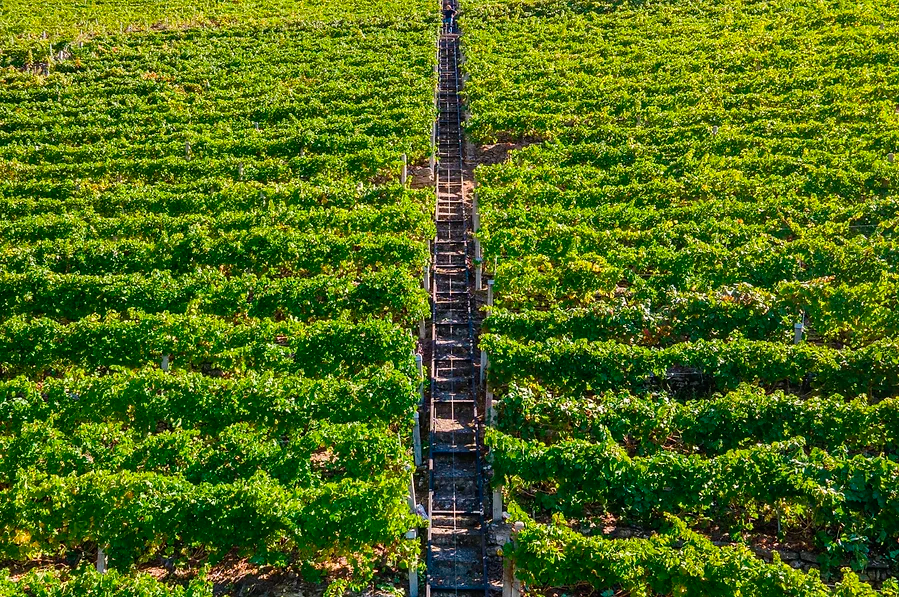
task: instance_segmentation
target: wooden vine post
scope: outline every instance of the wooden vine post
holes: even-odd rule
[[[106,573],[108,569],[108,558],[103,548],[98,545],[96,564],[96,570],[100,573]]]
[[[486,351],[482,351],[482,375],[485,385],[485,421],[487,425],[493,425],[494,420],[493,393],[489,381],[486,377],[485,371],[487,367],[487,358]],[[502,485],[498,485],[493,489],[492,502],[492,520],[494,523],[503,521],[503,504]],[[492,279],[487,281],[487,307],[493,306],[493,290],[494,280]]]
[[[409,573],[409,597],[418,597],[419,593],[419,588],[418,561],[418,557],[414,556],[413,562],[411,563]]]
[[[419,388],[420,404],[423,404],[425,396],[424,391],[424,380],[425,376],[423,364],[423,358],[421,354],[415,354],[416,368],[418,376],[419,382]]]
[[[502,485],[500,485],[495,487],[493,491],[492,508],[492,520],[495,524],[503,521],[503,502]]]
[[[475,238],[474,243],[475,250],[474,261],[476,265],[475,284],[475,291],[480,291],[482,287],[481,281],[482,279],[482,253],[480,241],[479,239]]]
[[[492,425],[494,420],[493,395],[489,380],[485,378],[485,417],[487,425]],[[493,290],[494,280],[487,280],[487,306],[490,307],[493,305]],[[482,367],[487,367],[484,363],[486,359],[486,352],[482,352]]]
[[[429,165],[431,176],[431,180],[436,180],[436,145],[437,125],[436,119],[432,125],[431,140],[431,150],[429,160]],[[435,97],[436,99],[436,92]]]
[[[422,464],[422,447],[421,440],[420,417],[419,412],[414,412],[414,419],[413,442],[414,460],[416,467],[421,466]]]
[[[415,554],[409,568],[409,597],[418,597],[419,593],[418,556]],[[414,479],[414,475],[410,471],[409,484],[408,504],[412,515],[417,515],[417,504],[415,496]],[[414,528],[407,531],[406,535],[406,539],[413,540],[418,538],[417,530]],[[416,426],[418,421],[418,416],[416,412]]]
[[[521,591],[521,582],[516,576],[513,562],[509,558],[504,558],[503,563],[503,597],[520,597]],[[517,533],[524,528],[524,523],[519,521],[514,523],[511,535],[511,543],[516,544]]]
[[[420,422],[420,414],[417,409],[414,415],[413,442],[413,448],[414,462],[416,467],[421,466],[423,461],[422,454],[421,429]],[[420,404],[424,403],[424,372],[422,355],[416,353],[415,357],[418,379],[418,383],[420,399]],[[414,504],[413,506],[413,514],[414,512]]]

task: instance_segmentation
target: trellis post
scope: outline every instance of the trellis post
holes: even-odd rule
[[[418,597],[418,558],[415,556],[409,568],[409,593],[410,597]],[[417,503],[415,498],[414,475],[410,473],[409,482],[409,491],[407,499],[410,511],[413,515],[417,514]],[[406,539],[417,539],[418,535],[417,530],[413,528],[408,530],[406,534]],[[418,416],[416,412],[416,423]]]
[[[494,415],[493,400],[494,396],[489,382],[487,382],[485,389],[485,417],[487,425],[493,425]]]
[[[103,548],[98,545],[97,557],[96,562],[96,570],[100,573],[106,573],[108,569],[108,558]]]
[[[419,388],[420,400],[423,405],[424,401],[424,377],[423,356],[417,353],[415,357],[416,361],[416,365],[419,382]]]
[[[410,566],[409,575],[409,597],[419,597],[418,559],[416,556]]]
[[[431,179],[434,180],[436,179],[436,144],[437,126],[436,121],[432,124],[431,141],[431,151],[429,160],[429,164],[431,175]]]
[[[415,411],[414,416],[413,445],[415,467],[421,466],[422,462],[422,445],[421,440],[420,417],[419,413]]]
[[[515,574],[514,565],[512,561],[505,557],[503,565],[503,597],[520,597],[521,585]],[[517,521],[514,525],[511,539],[514,545],[517,532],[523,528],[523,523]]]

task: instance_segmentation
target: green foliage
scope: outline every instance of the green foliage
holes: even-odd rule
[[[428,298],[417,277],[400,267],[390,267],[377,271],[363,271],[356,276],[346,274],[322,274],[306,277],[272,277],[250,274],[229,276],[210,268],[179,275],[162,269],[144,273],[95,275],[59,274],[34,269],[21,274],[0,273],[0,308],[6,318],[13,315],[46,316],[57,319],[76,320],[97,312],[192,313],[227,317],[288,318],[304,321],[344,317],[356,321],[378,316],[409,327],[429,314]]]
[[[899,453],[899,398],[888,398],[873,404],[862,398],[849,401],[839,394],[804,399],[781,391],[767,394],[759,388],[744,385],[729,393],[702,399],[677,402],[662,394],[635,394],[626,391],[608,392],[596,396],[566,394],[556,395],[541,388],[513,385],[497,404],[500,429],[524,439],[536,439],[546,442],[567,438],[601,441],[610,436],[640,454],[649,454],[668,449],[712,455],[758,443],[782,442],[800,436],[809,446],[836,451]]]
[[[289,488],[258,469],[251,477],[230,483],[191,483],[180,475],[150,472],[100,471],[61,476],[29,471],[15,484],[1,512],[5,557],[32,557],[95,541],[108,546],[106,550],[113,565],[122,566],[145,560],[163,549],[185,561],[191,550],[203,546],[212,557],[222,557],[233,549],[264,564],[281,565],[291,561],[330,561],[337,556],[359,559],[362,579],[377,559],[380,545],[398,552],[405,531],[416,524],[405,500],[408,478],[387,472],[374,475],[372,480],[343,479],[311,488]]]
[[[678,343],[666,348],[656,349],[625,344],[614,341],[596,342],[552,338],[542,342],[519,342],[504,336],[485,334],[480,343],[491,354],[490,369],[494,384],[505,384],[515,379],[533,378],[552,388],[567,388],[574,391],[637,388],[646,385],[651,375],[664,379],[670,367],[694,368],[721,390],[734,389],[741,383],[750,381],[769,387],[791,381],[798,390],[808,375],[811,387],[827,392],[854,395],[865,393],[879,398],[899,392],[899,347],[893,339],[883,340],[857,350],[837,349],[809,344],[784,344],[773,342],[744,340],[738,337],[731,340],[702,340]]]
[[[0,261],[0,559],[20,563],[103,547],[117,573],[30,574],[14,584],[0,576],[0,596],[105,595],[199,597],[211,591],[203,581],[183,587],[119,573],[165,556],[188,569],[234,554],[264,566],[295,566],[316,582],[341,577],[331,593],[364,588],[381,565],[406,566],[418,547],[404,535],[421,520],[409,512],[407,497],[411,453],[408,437],[419,398],[409,329],[431,312],[420,278],[432,236],[432,191],[410,189],[398,182],[403,153],[414,167],[430,154],[437,12],[431,4],[340,0],[311,3],[274,0],[175,2],[120,0],[42,5],[15,0],[0,10]]]
[[[275,436],[296,429],[305,429],[314,421],[325,421],[337,424],[363,421],[399,424],[409,421],[419,395],[405,373],[391,365],[365,371],[356,377],[310,378],[252,371],[241,377],[221,378],[180,370],[165,372],[155,368],[117,371],[97,376],[77,376],[33,382],[20,378],[0,383],[0,418],[3,432],[16,435],[29,423],[50,420],[65,432],[85,423],[119,422],[134,430],[152,434],[159,428],[196,427],[213,434],[235,423],[248,422],[269,429]]]
[[[503,550],[504,556],[512,558],[523,581],[540,586],[570,586],[587,582],[597,593],[612,594],[622,590],[633,596],[667,595],[755,597],[825,597],[833,595],[843,597],[894,597],[899,594],[899,586],[893,581],[886,582],[880,592],[874,590],[849,571],[844,571],[843,580],[833,587],[824,584],[817,575],[794,570],[778,558],[772,563],[765,563],[743,546],[717,547],[701,536],[688,530],[683,523],[672,517],[668,519],[669,529],[649,539],[618,540],[581,536],[565,526],[563,519],[558,518],[550,525],[538,525],[516,509],[516,517],[525,521],[525,526]]]
[[[503,293],[484,324],[493,332],[518,339],[544,340],[554,337],[581,338],[592,341],[614,340],[648,346],[667,346],[686,340],[726,338],[737,334],[751,340],[786,340],[792,337],[794,324],[805,314],[808,319],[815,322],[814,333],[827,340],[857,346],[899,335],[899,289],[895,276],[877,283],[853,285],[832,285],[821,279],[806,283],[782,282],[772,291],[743,284],[702,292],[688,292],[662,288],[641,291],[647,297],[595,299],[588,306],[574,307],[567,301],[549,304],[544,311],[535,304],[541,295],[532,286],[524,296],[525,280],[515,277],[509,281],[515,286]]]
[[[10,580],[7,570],[0,571],[0,597],[213,597],[212,586],[201,578],[191,581],[185,586],[170,585],[157,581],[148,575],[142,574],[127,576],[112,570],[105,574],[88,567],[83,567],[65,575],[53,570],[30,572],[16,580]]]
[[[0,324],[0,366],[7,375],[25,373],[38,377],[51,369],[129,367],[141,367],[157,362],[165,355],[171,355],[173,367],[189,369],[211,368],[239,372],[255,369],[266,369],[313,376],[359,372],[372,365],[392,363],[411,373],[413,340],[405,331],[388,322],[372,319],[357,324],[339,320],[328,320],[305,325],[290,321],[250,319],[234,322],[213,316],[129,313],[124,314],[92,315],[68,324],[45,318],[31,320],[16,316]]]
[[[497,395],[498,433],[490,434],[496,470],[514,499],[526,500],[537,517],[552,509],[604,521],[621,517],[657,529],[662,514],[684,514],[686,523],[701,531],[729,529],[739,538],[762,522],[759,540],[774,541],[774,520],[807,544],[817,541],[819,563],[830,571],[847,563],[860,570],[870,558],[896,565],[895,412],[899,380],[896,226],[899,215],[899,72],[892,50],[899,41],[899,13],[894,2],[763,1],[472,0],[463,4],[468,132],[475,140],[510,150],[506,158],[476,169],[484,263],[495,278],[495,297],[480,344],[489,356],[489,381]],[[832,591],[813,578],[727,551],[646,550],[667,541],[585,543],[572,534],[550,549],[553,538],[537,533],[516,555],[519,574],[540,586],[574,586],[586,581],[602,595],[868,595],[874,593],[851,576]],[[798,322],[804,323],[799,345],[792,342]]]
[[[432,8],[428,3],[384,2],[373,4],[356,0],[319,0],[313,1],[279,0],[247,0],[237,3],[225,0],[179,0],[163,2],[156,0],[98,0],[84,4],[73,4],[64,0],[55,0],[42,6],[45,10],[38,12],[30,0],[14,0],[4,5],[0,15],[0,31],[5,35],[12,35],[31,40],[45,33],[54,41],[126,31],[181,29],[208,26],[223,26],[232,27],[248,23],[258,26],[276,26],[286,22],[327,23],[340,20],[353,24],[379,22],[394,23],[399,13],[414,20],[434,20]]]
[[[806,453],[801,438],[781,443],[761,444],[708,458],[665,452],[631,459],[611,437],[595,444],[572,439],[549,445],[523,441],[492,430],[486,438],[492,449],[494,466],[498,479],[519,480],[528,485],[552,482],[553,491],[537,496],[538,505],[578,516],[587,507],[598,506],[611,513],[637,522],[650,523],[662,514],[683,514],[727,521],[735,528],[751,530],[755,521],[773,518],[777,511],[807,520],[821,531],[825,546],[838,545],[842,537],[858,537],[873,545],[891,545],[899,532],[899,464],[885,457],[833,456],[816,448]],[[858,564],[861,568],[867,563],[863,558]]]

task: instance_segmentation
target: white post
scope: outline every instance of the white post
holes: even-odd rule
[[[474,193],[472,200],[472,229],[474,233],[478,232],[480,227],[479,224],[479,213],[478,206],[477,193]]]
[[[891,153],[888,153],[887,158],[889,163],[894,163],[895,161],[895,155],[893,152],[889,152]]]
[[[108,569],[108,559],[102,547],[98,547],[97,557],[96,564],[96,570],[101,573],[106,573]]]
[[[493,522],[499,522],[503,520],[503,504],[502,487],[500,486],[493,490],[492,518]]]
[[[521,585],[520,581],[515,573],[514,565],[511,560],[504,559],[503,568],[503,597],[520,597]],[[525,527],[521,521],[514,523],[511,534],[511,539],[515,544],[517,533]]]
[[[413,443],[414,453],[414,462],[416,467],[422,465],[422,446],[421,441],[420,418],[419,414],[417,411],[414,415]]]
[[[502,597],[512,597],[512,583],[513,573],[511,561],[503,559],[503,584]]]
[[[243,163],[239,163],[238,166],[238,174],[239,180],[243,181],[244,177],[245,168]]]
[[[402,165],[401,180],[401,184],[405,186],[407,182],[408,172],[408,163],[407,156],[404,152],[402,155]]]
[[[487,305],[492,307],[493,303],[493,291],[494,281],[495,280],[491,279],[487,281]]]
[[[799,344],[802,340],[803,336],[804,326],[802,322],[798,322],[794,324],[794,344]]]
[[[410,597],[417,597],[418,593],[418,579],[417,556],[410,567],[409,576],[409,583]],[[413,515],[417,514],[417,505],[415,496],[414,479],[414,474],[410,473],[409,490],[407,500],[410,511]],[[413,528],[407,531],[405,537],[411,540],[417,539],[418,535],[417,530]],[[418,415],[416,412],[415,418],[417,426],[418,420]]]
[[[419,335],[420,339],[425,340],[427,335],[426,328],[426,322],[424,319],[420,321],[419,326]]]
[[[429,164],[431,172],[431,177],[433,181],[436,177],[436,145],[437,129],[437,125],[436,121],[432,124],[431,143],[431,156],[430,154]]]
[[[186,160],[190,160],[191,154],[191,147],[189,142],[185,142],[185,158]]]
[[[480,291],[482,288],[482,273],[483,267],[481,259],[475,259],[476,266],[475,277],[475,291]]]
[[[418,559],[417,556],[415,557],[409,569],[409,597],[419,597]]]
[[[488,357],[486,351],[482,349],[481,353],[480,368],[480,384],[483,384],[485,380],[487,367],[488,367]]]
[[[161,367],[162,371],[166,372],[169,371],[170,363],[170,355],[167,354],[162,356],[161,363]]]
[[[427,291],[425,292],[430,292],[430,269],[428,264],[425,264],[423,271],[423,288]]]
[[[420,400],[423,405],[424,401],[425,388],[424,377],[423,358],[421,354],[416,354],[415,358],[416,360],[416,364],[419,381],[419,386]]]
[[[520,597],[520,582],[516,577],[514,571],[514,567],[511,561],[505,559],[503,567],[503,597]]]
[[[485,412],[486,425],[493,425],[494,415],[493,402],[494,396],[491,388],[489,383],[487,382],[485,392],[485,407],[486,413]]]
[[[477,260],[481,260],[482,258],[481,249],[481,245],[479,239],[475,238],[474,240],[475,250],[475,259]]]

